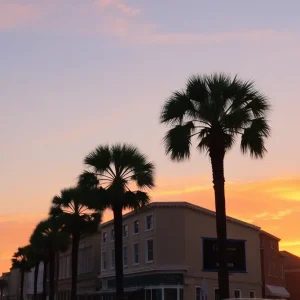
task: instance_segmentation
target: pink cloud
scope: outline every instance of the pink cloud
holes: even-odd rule
[[[0,30],[4,30],[19,27],[31,21],[36,18],[38,14],[38,10],[36,6],[28,4],[29,5],[19,4],[15,4],[3,3],[5,4],[0,4]]]
[[[148,42],[151,43],[166,43],[166,44],[182,42],[208,43],[213,43],[220,42],[237,40],[246,41],[253,41],[276,40],[285,40],[294,38],[294,35],[291,33],[272,31],[274,30],[258,30],[254,31],[248,31],[232,32],[214,33],[210,34],[192,33],[182,33],[168,34],[154,33],[148,37]]]
[[[96,2],[98,7],[103,8],[108,8],[110,7],[115,9],[127,15],[136,15],[140,13],[140,10],[136,8],[132,7],[129,6],[122,1],[118,0],[99,0]]]
[[[116,7],[121,11],[126,14],[131,15],[136,15],[140,13],[140,10],[139,9],[130,7],[122,3],[118,3],[117,5],[116,3]]]

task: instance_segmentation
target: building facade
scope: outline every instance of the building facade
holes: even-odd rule
[[[78,278],[77,288],[79,299],[86,299],[90,294],[94,295],[98,291],[100,290],[100,282],[98,278],[100,271],[100,259],[101,235],[99,231],[97,233],[83,237],[80,241],[79,251],[78,256],[78,273],[77,280]],[[70,299],[71,291],[71,246],[68,251],[59,255],[58,271],[57,294],[56,300],[65,300]]]
[[[164,300],[201,299],[213,300],[218,299],[218,292],[216,254],[216,239],[215,212],[184,202],[171,202],[161,203],[152,203],[138,212],[134,212],[124,215],[123,222],[123,256],[125,293],[129,299]],[[262,288],[259,227],[228,217],[227,226],[229,243],[228,248],[228,261],[230,272],[230,292],[232,298],[252,298],[261,297]],[[115,291],[115,281],[114,238],[113,221],[101,225],[101,271],[99,277],[101,281],[101,299],[106,300],[112,299]]]
[[[29,299],[33,299],[34,291],[34,275],[35,269],[33,268],[30,272],[26,274],[27,282],[27,298]],[[43,278],[44,268],[44,264],[41,262],[39,265],[38,275],[37,284],[37,289],[38,299],[42,299],[43,287]]]
[[[263,284],[262,288],[262,292],[263,296],[272,299],[288,299],[290,295],[289,294],[286,288],[286,285],[284,269],[284,259],[283,255],[279,252],[279,238],[265,231],[261,230],[260,234],[261,246],[261,265]]]
[[[290,253],[286,251],[281,251],[281,253],[284,258],[284,268],[286,284],[287,289],[290,295],[290,296],[289,300],[296,300],[300,299],[300,287],[299,289],[300,283],[300,257],[297,256]]]

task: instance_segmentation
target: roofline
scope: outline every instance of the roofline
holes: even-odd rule
[[[269,233],[263,230],[261,230],[261,233],[270,237],[278,241],[282,240],[276,236]]]
[[[300,260],[300,257],[292,253],[285,250],[281,250],[280,253],[284,256],[288,256],[286,255],[294,257]]]
[[[187,208],[199,212],[215,217],[217,215],[214,211],[195,205],[188,202],[152,202],[140,210],[158,208],[170,207],[175,208],[179,207],[183,208]],[[241,225],[250,228],[260,231],[262,229],[261,228],[255,225],[239,220],[229,216],[227,216],[227,221]],[[113,223],[113,219],[106,222],[101,224],[100,223],[99,229],[103,227],[105,227]],[[125,219],[137,213],[136,211],[132,211],[123,215],[123,219]]]

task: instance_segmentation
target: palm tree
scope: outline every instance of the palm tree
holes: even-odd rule
[[[44,246],[42,245],[43,239],[41,235],[41,233],[38,228],[35,228],[30,238],[30,243],[32,250],[33,259],[32,259],[34,263],[34,295],[33,300],[37,300],[38,299],[37,290],[37,286],[39,272],[40,264],[42,261],[45,269],[45,265],[47,267],[48,251],[49,250],[45,248],[45,244]],[[43,291],[44,299],[46,296],[46,277],[45,275],[45,280],[43,286]],[[47,268],[44,274],[46,275],[47,273]]]
[[[87,155],[84,161],[88,168],[79,178],[79,186],[90,187],[93,191],[97,186],[98,197],[94,195],[96,201],[93,207],[101,209],[107,208],[112,210],[114,216],[115,246],[115,261],[116,283],[116,300],[124,300],[123,272],[122,229],[122,213],[124,209],[137,209],[143,206],[149,202],[149,197],[147,193],[140,190],[146,188],[150,189],[154,187],[154,164],[148,161],[145,155],[141,154],[137,148],[133,146],[125,144],[118,144],[113,146],[106,145],[97,147],[94,151]],[[130,186],[136,185],[137,190],[131,191]]]
[[[47,266],[49,263],[49,300],[54,300],[54,296],[55,290],[54,286],[55,268],[55,254],[61,251],[66,251],[68,247],[69,243],[69,235],[65,232],[63,223],[60,218],[56,217],[52,217],[40,222],[37,226],[34,233],[36,235],[36,241],[37,245],[40,245],[41,249],[45,250],[46,252],[44,263],[43,293],[44,297],[46,296],[45,289],[46,289],[47,271]]]
[[[87,200],[86,193],[82,189],[78,188],[71,188],[62,190],[60,196],[54,196],[50,211],[50,215],[56,217],[60,217],[65,227],[65,229],[70,235],[72,239],[72,276],[71,295],[71,299],[77,299],[77,276],[78,256],[79,244],[81,236],[85,234],[90,234],[97,231],[101,218],[101,212],[99,211],[92,214],[88,207],[89,204]]]
[[[29,258],[30,254],[29,255],[30,249],[30,245],[26,245],[28,246],[18,248],[18,251],[14,253],[14,254],[12,258],[12,268],[15,269],[19,269],[20,271],[21,276],[20,287],[20,300],[23,300],[24,294],[23,289],[24,291],[24,283],[25,273],[27,273],[31,270],[32,266],[32,263]]]
[[[225,155],[233,146],[237,137],[241,136],[241,152],[245,153],[249,152],[252,158],[262,158],[266,152],[265,139],[270,135],[270,128],[266,119],[269,108],[269,104],[265,96],[255,89],[253,82],[238,79],[236,75],[233,79],[229,76],[223,74],[201,75],[192,76],[188,81],[185,89],[173,93],[164,105],[160,117],[160,122],[171,126],[164,138],[166,153],[175,161],[181,161],[190,158],[192,142],[192,136],[197,138],[197,149],[201,152],[205,152],[209,155],[212,167],[213,182],[215,195],[216,221],[216,226],[218,245],[218,280],[221,299],[229,298],[229,288],[228,269],[226,261],[226,242],[227,238],[226,221],[224,164]]]

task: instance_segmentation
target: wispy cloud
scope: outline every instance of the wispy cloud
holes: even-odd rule
[[[0,3],[0,30],[4,30],[13,29],[23,26],[25,24],[34,20],[38,17],[39,13],[39,11],[37,6],[32,4],[22,4],[4,3]]]
[[[290,39],[294,37],[294,34],[287,32],[279,32],[271,30],[250,30],[246,31],[229,32],[213,33],[176,33],[172,34],[168,33],[163,34],[159,32],[152,32],[149,38],[148,43],[157,43],[166,44],[183,42],[198,43],[219,43],[227,41],[249,41],[284,40]]]
[[[182,45],[189,44],[211,44],[235,41],[248,41],[252,42],[273,41],[283,41],[294,40],[299,37],[292,33],[273,30],[254,30],[225,32],[175,32],[171,33],[164,30],[160,24],[145,20],[140,8],[134,7],[130,5],[124,0],[98,0],[85,3],[82,7],[81,5],[69,7],[67,2],[63,0],[54,0],[50,1],[43,1],[32,4],[14,4],[7,2],[0,4],[0,30],[23,27],[27,24],[33,24],[32,28],[38,27],[44,31],[50,30],[65,34],[96,35],[100,34],[121,39],[125,42],[144,45],[161,45],[178,44]],[[67,11],[72,10],[72,15],[77,16],[69,19],[61,18],[63,10]],[[52,22],[55,17],[56,22]],[[38,23],[33,23],[38,20]]]
[[[284,209],[286,210],[282,210],[272,213],[268,212],[264,212],[254,215],[253,218],[254,222],[258,220],[279,220],[293,213],[292,209]]]
[[[128,5],[123,1],[117,0],[99,0],[95,2],[97,3],[96,4],[99,8],[104,9],[111,8],[116,10],[124,14],[132,16],[140,14],[140,9],[132,7]]]
[[[291,241],[281,242],[281,246],[284,247],[291,247],[300,246],[300,240],[293,240],[295,241]],[[300,254],[300,253],[298,254],[299,256]]]

